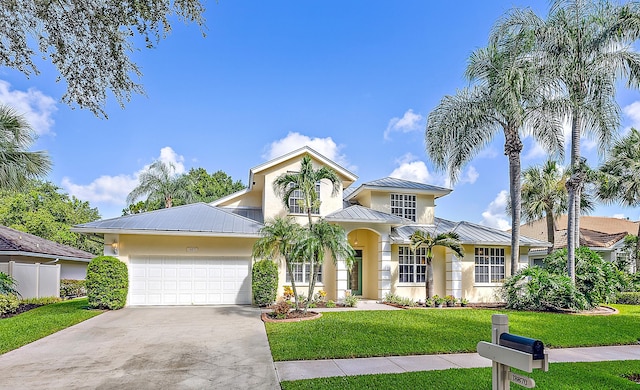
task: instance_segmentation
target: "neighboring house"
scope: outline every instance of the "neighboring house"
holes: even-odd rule
[[[0,263],[7,263],[11,261],[18,263],[60,264],[60,279],[85,279],[86,275],[86,269],[89,262],[95,255],[72,247],[47,240],[37,236],[0,225]]]
[[[354,186],[357,176],[307,146],[250,169],[248,188],[208,204],[198,203],[77,225],[72,231],[104,236],[105,254],[117,256],[129,266],[130,278],[128,305],[158,305],[236,303],[251,303],[250,271],[252,247],[264,222],[277,216],[290,216],[305,224],[306,217],[298,207],[294,194],[290,200],[291,210],[287,210],[272,188],[273,180],[283,173],[299,171],[302,156],[310,155],[315,167],[326,166],[334,170],[340,179],[340,188],[336,196],[331,197],[331,185],[327,182],[317,183],[321,204],[314,216],[341,225],[347,233],[349,241],[356,251],[356,264],[350,272],[342,262],[325,261],[316,288],[325,290],[329,299],[342,299],[347,289],[364,298],[380,299],[390,292],[416,299],[425,299],[425,252],[421,248],[414,254],[410,249],[410,234],[419,229],[432,232],[456,231],[460,237],[467,255],[458,259],[451,251],[435,247],[434,268],[435,293],[443,296],[449,294],[475,302],[495,301],[497,289],[510,270],[510,233],[467,222],[453,222],[435,217],[435,200],[450,193],[450,189],[393,178],[385,178]],[[547,242],[521,237],[520,267],[529,264],[528,253],[530,248],[549,246]],[[297,286],[306,286],[308,281],[306,264],[299,264],[294,274]],[[290,284],[283,263],[280,267],[279,296],[283,291],[283,285]]]
[[[580,245],[588,247],[597,252],[607,261],[612,261],[618,258],[625,258],[629,255],[624,251],[624,237],[630,234],[636,235],[640,223],[618,218],[594,216],[580,216]],[[547,241],[547,230],[545,218],[521,226],[521,234],[543,241]],[[555,243],[552,249],[567,248],[567,215],[561,215],[555,222]],[[540,265],[547,252],[547,248],[536,248],[531,251],[530,256],[531,264]]]

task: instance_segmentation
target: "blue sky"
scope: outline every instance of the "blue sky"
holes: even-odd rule
[[[199,166],[211,172],[221,170],[246,183],[249,168],[273,157],[307,144],[355,172],[363,182],[391,175],[438,185],[446,185],[444,174],[434,170],[424,151],[425,118],[443,97],[466,85],[463,75],[469,53],[486,44],[489,31],[496,20],[512,7],[530,7],[542,16],[547,12],[547,1],[434,2],[430,1],[238,1],[207,2],[205,39],[198,26],[175,23],[172,33],[153,50],[143,49],[132,54],[142,71],[146,96],[136,95],[122,110],[111,95],[107,107],[109,119],[99,119],[86,110],[73,109],[59,102],[66,85],[54,82],[57,74],[51,66],[42,62],[40,75],[29,78],[11,69],[0,69],[0,102],[11,104],[28,117],[41,135],[34,149],[47,149],[55,165],[48,179],[79,198],[98,208],[104,218],[118,216],[126,205],[124,199],[137,182],[137,175],[158,157],[176,163],[180,171]],[[504,140],[500,135],[485,151],[468,165],[452,194],[437,201],[438,217],[475,222],[506,229],[509,221],[504,212],[508,187],[507,159],[502,153]],[[619,90],[618,100],[624,112],[622,131],[640,121],[640,94],[636,91]],[[599,208],[592,214],[640,219],[640,210],[611,206]],[[544,162],[544,157],[530,140],[525,140],[523,167]],[[593,166],[599,162],[594,143],[585,140],[583,152]]]

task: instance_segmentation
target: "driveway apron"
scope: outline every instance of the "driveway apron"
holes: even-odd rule
[[[260,319],[260,310],[246,306],[205,306],[201,307],[134,307],[106,313],[0,356],[0,389],[270,389],[280,389],[263,324]]]

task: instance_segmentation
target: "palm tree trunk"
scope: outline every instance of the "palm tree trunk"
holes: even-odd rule
[[[550,254],[553,250],[554,245],[555,247],[555,222],[554,220],[555,216],[554,216],[552,211],[547,210],[546,213],[547,236],[547,239],[552,245],[553,246],[547,249],[547,254]]]
[[[517,128],[509,127],[505,129],[505,153],[508,157],[509,163],[510,194],[511,218],[511,224],[512,228],[511,237],[511,254],[510,275],[514,275],[517,271],[519,260],[519,246],[520,234],[521,212],[521,170],[520,153],[523,146],[518,134]]]
[[[635,265],[635,270],[634,270],[636,273],[640,271],[640,224],[639,224],[637,236],[635,259],[636,264]]]
[[[292,289],[294,294],[294,299],[296,306],[296,310],[298,310],[298,297],[297,288],[295,284],[295,278],[293,270],[293,266],[292,262],[288,259],[286,259],[285,262],[286,263],[287,271],[289,274],[291,282]]]
[[[575,285],[575,260],[576,238],[576,232],[578,220],[578,213],[580,201],[579,197],[578,186],[574,179],[575,172],[578,168],[580,153],[580,122],[578,110],[573,109],[572,126],[571,162],[572,174],[573,177],[566,181],[566,185],[569,195],[568,215],[567,236],[567,251],[568,255],[567,262],[567,266],[568,274]]]
[[[426,294],[427,294],[425,302],[432,297],[433,297],[434,293],[433,273],[432,260],[431,258],[427,258],[426,261],[426,269],[425,286]]]

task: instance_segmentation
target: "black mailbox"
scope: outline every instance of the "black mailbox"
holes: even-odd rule
[[[517,350],[523,352],[532,354],[534,360],[540,360],[544,359],[544,345],[542,341],[526,337],[511,334],[507,333],[502,333],[499,338],[499,345]]]

